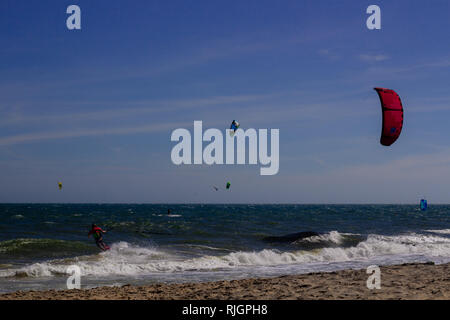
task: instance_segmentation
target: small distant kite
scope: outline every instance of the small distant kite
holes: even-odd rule
[[[230,126],[230,130],[233,130],[231,131],[230,132],[230,136],[233,136],[238,128],[240,127],[240,124],[235,120],[233,120]]]
[[[219,189],[219,188],[215,186],[211,186],[216,190],[214,191],[218,191]]]
[[[381,103],[383,119],[382,126],[382,131],[380,141],[381,144],[385,146],[390,146],[397,140],[401,133],[403,125],[403,114],[404,116],[403,108],[401,100],[399,96],[394,90],[382,88],[374,88],[377,92],[379,96]]]
[[[421,199],[420,204],[420,208],[422,211],[426,211],[428,206],[427,204],[427,200],[425,199]]]
[[[59,190],[62,190],[62,182],[58,182],[58,186]]]
[[[230,189],[231,183],[229,182],[227,182],[226,187],[226,189]]]

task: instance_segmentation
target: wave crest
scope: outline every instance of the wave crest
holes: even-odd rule
[[[33,264],[17,270],[10,270],[0,271],[0,277],[10,276],[23,277],[44,277],[64,275],[69,265],[76,264],[81,270],[83,276],[134,276],[161,273],[190,272],[188,271],[203,272],[252,267],[276,266],[285,265],[302,265],[323,263],[327,264],[332,263],[359,261],[367,262],[385,257],[423,257],[427,259],[444,258],[450,261],[450,239],[433,235],[410,234],[396,236],[370,235],[363,241],[349,247],[335,246],[312,250],[281,251],[274,249],[265,249],[258,251],[238,251],[219,256],[207,255],[188,259],[182,256],[154,247],[143,247],[123,242],[116,243],[111,246],[111,250],[99,254],[68,259],[62,259]],[[337,245],[343,243],[348,235],[334,231],[309,241],[330,241]]]

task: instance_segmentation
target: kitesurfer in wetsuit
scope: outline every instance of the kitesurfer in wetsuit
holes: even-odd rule
[[[107,232],[103,230],[96,225],[94,224],[93,223],[90,232],[89,230],[88,237],[92,234],[94,238],[97,246],[104,251],[109,249],[109,247],[103,242],[103,238],[102,234]]]

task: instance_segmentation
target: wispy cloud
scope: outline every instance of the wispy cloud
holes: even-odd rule
[[[149,100],[131,101],[126,103],[126,107],[124,107],[122,102],[101,102],[102,105],[108,104],[115,107],[102,110],[90,112],[38,115],[23,115],[14,110],[10,114],[4,113],[0,122],[0,126],[21,125],[36,123],[58,123],[64,121],[92,121],[110,119],[122,119],[126,117],[137,117],[150,114],[169,112],[201,108],[219,105],[239,104],[269,99],[279,94],[275,94],[245,95],[217,96],[194,99],[158,100]],[[78,106],[83,103],[76,102]],[[95,104],[90,101],[89,105]],[[121,107],[116,106],[121,104]]]
[[[193,123],[188,122],[176,122],[174,123],[167,123],[156,125],[155,124],[137,127],[136,126],[130,127],[114,128],[92,129],[83,129],[53,132],[41,132],[22,134],[0,138],[0,146],[14,145],[15,144],[48,140],[82,137],[93,136],[116,135],[121,135],[143,133],[160,132],[175,129],[173,128],[184,127]]]
[[[0,121],[0,128],[4,127],[5,133],[14,125],[14,133],[0,138],[0,146],[68,138],[107,135],[121,135],[151,132],[177,128],[180,123],[191,126],[193,120],[203,120],[206,127],[214,125],[221,127],[228,124],[226,119],[236,116],[250,127],[257,127],[262,125],[269,128],[277,127],[284,123],[295,121],[309,126],[312,120],[321,122],[334,121],[338,118],[351,118],[375,112],[353,107],[359,103],[359,99],[342,99],[339,93],[332,93],[328,95],[315,96],[315,101],[302,101],[303,94],[295,90],[260,94],[248,94],[187,99],[151,100],[141,100],[128,102],[126,107],[119,107],[122,102],[110,102],[114,107],[91,112],[53,113],[33,115],[14,111],[9,114],[4,112]],[[174,122],[186,120],[186,111],[189,111],[189,122]],[[109,101],[100,101],[101,105],[107,105]],[[323,114],[330,116],[324,120]]]
[[[381,54],[372,55],[374,54],[361,54],[357,57],[361,60],[367,62],[379,62],[384,61],[389,59],[391,58],[387,55]]]
[[[448,203],[450,199],[446,187],[450,178],[450,150],[446,148],[434,153],[409,155],[386,161],[379,161],[375,163],[348,164],[337,166],[326,166],[321,170],[295,174],[292,172],[283,178],[283,184],[287,185],[296,184],[301,188],[305,185],[308,187],[301,191],[309,201],[319,201],[326,193],[329,203],[412,203],[417,202],[420,196],[429,196],[434,203]],[[344,180],[346,187],[341,187]]]
[[[107,135],[124,135],[157,132],[162,132],[175,129],[181,127],[188,128],[192,126],[194,120],[204,120],[204,127],[224,127],[228,120],[223,120],[223,115],[219,116],[213,109],[202,113],[202,118],[197,118],[193,114],[189,121],[171,122],[164,122],[152,121],[145,125],[133,125],[133,121],[129,121],[127,126],[125,122],[120,126],[104,124],[102,128],[94,127],[87,127],[79,128],[73,126],[72,119],[100,119],[105,120],[106,115],[119,119],[128,114],[123,110],[119,110],[111,115],[107,111],[88,114],[84,113],[68,117],[50,116],[47,118],[41,118],[36,121],[54,121],[63,123],[59,130],[49,131],[41,130],[49,126],[38,127],[34,132],[21,133],[0,138],[0,146],[5,146],[26,143],[39,142],[49,140],[77,138],[78,137],[91,137]],[[249,106],[239,112],[239,119],[248,124],[248,127],[254,127],[262,125],[268,128],[277,128],[283,123],[293,121],[306,125],[310,125],[312,119],[320,121],[334,121],[340,117],[357,117],[361,113],[348,109],[348,103],[336,104],[289,104],[283,105],[283,112],[279,112],[279,106],[272,103],[263,104],[258,103]],[[323,119],[323,113],[333,115],[333,118]],[[145,110],[136,109],[135,112],[145,112]],[[28,121],[34,121],[31,116]],[[224,114],[230,113],[227,109]]]
[[[340,57],[339,55],[333,52],[329,49],[320,49],[318,52],[319,55],[327,59],[334,61],[338,60]]]
[[[391,67],[387,68],[383,67],[370,67],[367,71],[368,73],[373,74],[385,75],[388,74],[392,75],[393,74],[408,73],[419,70],[423,69],[436,68],[450,68],[450,58],[446,57],[445,58],[437,59],[433,62],[424,62],[401,66]]]

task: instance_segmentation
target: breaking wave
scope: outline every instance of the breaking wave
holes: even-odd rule
[[[257,251],[236,251],[221,255],[206,255],[198,257],[190,258],[156,247],[143,247],[124,242],[115,243],[111,246],[111,250],[99,254],[79,256],[74,258],[57,259],[33,264],[17,269],[0,270],[0,277],[50,277],[67,274],[67,267],[74,264],[80,267],[83,276],[133,276],[163,273],[227,271],[250,267],[297,266],[305,267],[309,264],[321,264],[357,262],[384,261],[392,261],[392,257],[409,261],[419,261],[428,260],[440,262],[450,262],[450,238],[438,235],[412,234],[389,236],[372,234],[350,246],[348,244],[349,235],[353,239],[358,235],[343,234],[333,231],[323,235],[302,239],[302,242],[329,242],[331,246],[310,250],[303,250],[283,251],[275,249],[265,249]]]

